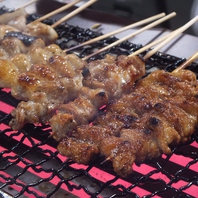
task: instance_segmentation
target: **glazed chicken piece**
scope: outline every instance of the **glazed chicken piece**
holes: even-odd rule
[[[4,59],[0,59],[0,87],[3,88],[9,88],[15,85],[17,81],[18,76],[19,72],[18,74],[18,69],[13,63],[9,61]]]
[[[125,94],[119,99],[113,101],[107,108],[105,114],[100,116],[94,121],[92,125],[88,125],[80,126],[60,142],[58,146],[59,152],[64,155],[79,163],[83,163],[88,164],[92,157],[96,155],[101,154],[105,156],[107,160],[111,160],[116,173],[123,177],[132,173],[132,165],[136,162],[140,163],[147,159],[151,159],[159,156],[163,153],[170,154],[171,150],[170,146],[176,144],[183,143],[189,140],[197,125],[198,115],[198,84],[194,73],[187,70],[181,70],[176,73],[170,73],[163,71],[157,71],[152,73],[148,76],[138,82],[133,90],[130,94]]]
[[[26,26],[26,15],[21,15],[7,22],[7,25],[12,27],[17,28],[18,31],[23,32],[25,30]]]
[[[100,150],[99,143],[100,145],[101,140],[104,140],[110,137],[114,137],[112,131],[107,127],[103,127],[95,125],[91,126],[87,125],[83,125],[77,128],[79,129],[73,133],[72,132],[72,137],[65,137],[59,144],[57,149],[62,155],[66,156],[74,161],[78,163],[85,164],[85,165],[89,164],[91,159],[97,155],[99,155],[101,151]]]
[[[83,82],[84,86],[86,86],[92,88],[92,89],[99,88],[105,89],[108,94],[109,98],[109,99],[113,99],[118,98],[124,93],[130,92],[133,86],[135,81],[139,79],[143,76],[145,75],[145,65],[143,61],[137,56],[133,57],[129,57],[122,55],[117,57],[108,55],[105,58],[105,59],[93,61],[88,64],[84,70],[84,77]]]
[[[25,29],[24,28],[24,33],[26,33],[30,35],[35,36],[42,39],[45,43],[47,45],[54,43],[58,37],[58,35],[54,28],[53,28],[50,26],[40,22],[38,22],[34,21],[36,22],[32,22],[28,24],[27,25]]]
[[[34,64],[47,64],[51,61],[50,65],[54,65],[51,67],[56,67],[55,61],[52,61],[52,57],[55,56],[59,56],[66,57],[65,53],[61,50],[59,46],[58,46],[54,44],[50,45],[45,47],[46,48],[36,47],[32,48],[27,54],[17,53],[12,56],[8,53],[9,49],[11,51],[13,50],[8,47],[8,51],[7,51],[0,47],[0,60],[1,64],[0,65],[0,69],[2,74],[0,76],[0,83],[1,87],[11,88],[15,83],[16,85],[17,76],[21,73],[25,71],[29,71],[33,63]],[[78,59],[74,54],[74,57],[71,56],[71,58],[67,57],[68,61],[68,62],[72,62],[72,59],[74,61],[76,65],[76,70],[80,63],[80,61],[78,65]],[[68,68],[65,72],[67,71],[68,74]],[[16,74],[11,74],[13,72]],[[9,77],[11,79],[8,81]],[[64,69],[64,67],[59,67],[62,68]],[[65,63],[67,62],[66,60]]]

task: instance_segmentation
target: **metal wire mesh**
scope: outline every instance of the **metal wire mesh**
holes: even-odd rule
[[[142,164],[133,166],[134,172],[133,174],[124,179],[116,175],[113,171],[111,163],[100,164],[105,159],[101,156],[93,159],[89,166],[78,164],[60,155],[56,149],[57,144],[53,139],[49,137],[51,130],[49,126],[26,124],[20,131],[13,131],[8,125],[10,118],[11,120],[10,111],[19,103],[10,94],[9,90],[1,88],[0,93],[0,190],[8,193],[14,197],[93,197],[91,198],[100,197],[124,197],[137,198],[142,197],[146,198],[153,197],[196,197],[198,190],[198,154],[197,150],[198,146],[198,136],[196,132],[192,135],[192,140],[187,144],[172,148],[173,152],[170,156],[163,155],[159,158],[148,161]],[[56,29],[59,35],[57,43],[64,49],[83,41],[96,37],[99,33],[90,30],[72,26],[65,23]],[[147,61],[146,66],[148,73],[154,67],[171,71],[183,62],[184,59],[165,54],[159,52]],[[106,53],[121,54],[129,54],[133,51],[137,50],[140,46],[127,41],[91,59],[103,58]],[[102,47],[116,40],[116,37],[112,37],[71,52],[76,53],[81,57],[88,55],[96,49]],[[193,63],[189,68],[196,73],[198,72],[197,64]],[[38,16],[32,15],[28,17],[29,22],[33,20]],[[45,23],[52,24],[54,20],[45,20]]]

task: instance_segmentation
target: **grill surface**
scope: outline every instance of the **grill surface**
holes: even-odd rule
[[[97,197],[131,197],[142,197],[146,198],[151,197],[196,197],[198,190],[198,135],[196,131],[193,135],[190,143],[173,148],[173,153],[169,156],[163,155],[156,159],[148,161],[140,165],[133,165],[134,173],[123,180],[114,173],[110,163],[100,164],[105,159],[101,156],[93,159],[89,166],[79,165],[64,157],[59,154],[56,149],[57,144],[49,135],[51,131],[50,127],[46,126],[27,124],[19,131],[14,131],[9,128],[8,124],[11,117],[9,113],[19,103],[10,94],[9,90],[1,88],[0,93],[0,189],[14,197]],[[56,29],[59,35],[57,43],[63,49],[92,38],[99,34],[90,30],[72,26],[65,23]],[[146,66],[148,73],[157,68],[163,69],[171,71],[183,62],[184,59],[165,54],[159,52],[147,61]],[[103,58],[106,53],[118,54],[128,54],[142,46],[127,42],[125,42],[113,48],[108,51],[94,57],[91,59]],[[76,53],[81,57],[85,56],[97,49],[107,45],[117,39],[115,36],[86,47],[82,48],[70,53]],[[188,68],[198,74],[198,64],[194,63]],[[33,15],[28,17],[28,21],[34,20],[37,16]],[[46,20],[45,23],[52,24],[53,20]],[[5,197],[1,193],[0,196]]]

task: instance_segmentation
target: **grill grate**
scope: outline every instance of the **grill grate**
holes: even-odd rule
[[[20,131],[14,131],[9,128],[8,124],[11,117],[9,113],[18,103],[10,94],[9,89],[1,89],[0,92],[0,184],[0,190],[9,194],[13,197],[72,197],[89,197],[96,198],[109,197],[113,198],[116,197],[137,198],[142,197],[146,198],[153,197],[196,197],[198,190],[198,154],[197,150],[198,146],[198,134],[195,132],[190,143],[173,148],[173,153],[169,156],[163,155],[156,159],[148,161],[140,165],[133,165],[134,173],[127,178],[123,179],[117,176],[114,172],[110,163],[100,164],[105,159],[101,156],[93,159],[89,166],[80,165],[60,155],[56,149],[57,144],[49,135],[51,131],[50,127],[46,125],[40,125],[26,124]],[[81,28],[72,26],[65,23],[56,29],[60,37],[57,42],[63,49],[80,42],[96,37],[99,33]],[[159,52],[147,61],[146,65],[148,74],[154,67],[171,71],[176,67],[182,63],[184,59],[165,54]],[[125,42],[113,48],[108,51],[94,57],[92,59],[100,58],[104,57],[105,53],[122,54],[127,54],[140,48],[142,46],[127,42]],[[96,49],[104,46],[116,40],[116,37],[112,37],[96,43],[87,47],[81,48],[72,52],[78,53],[80,57],[90,54]],[[193,63],[189,68],[198,74],[198,64]],[[31,21],[38,17],[35,15],[30,15],[27,20]],[[52,24],[54,20],[45,20],[45,23]]]

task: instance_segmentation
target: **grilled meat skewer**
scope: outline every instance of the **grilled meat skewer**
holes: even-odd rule
[[[29,35],[34,36],[41,39],[45,42],[45,45],[48,45],[54,43],[58,37],[58,35],[54,28],[48,25],[38,21],[32,22],[28,24],[27,23],[27,19],[26,21],[27,14],[24,8],[25,7],[14,10],[16,11],[6,13],[0,16],[0,39],[3,39],[4,35],[10,31],[21,32],[21,33]]]
[[[198,84],[194,73],[187,70],[181,70],[176,73],[170,73],[160,70],[152,73],[148,76],[138,82],[131,93],[125,94],[120,98],[114,101],[108,106],[105,114],[98,117],[93,123],[93,125],[87,125],[79,126],[70,136],[63,139],[58,146],[58,151],[64,155],[79,163],[87,164],[93,156],[100,154],[104,155],[108,159],[112,161],[115,172],[121,176],[124,177],[132,173],[132,166],[134,162],[142,162],[146,159],[151,159],[159,156],[163,153],[170,154],[171,150],[170,146],[176,144],[183,143],[189,140],[197,125],[198,115]]]

